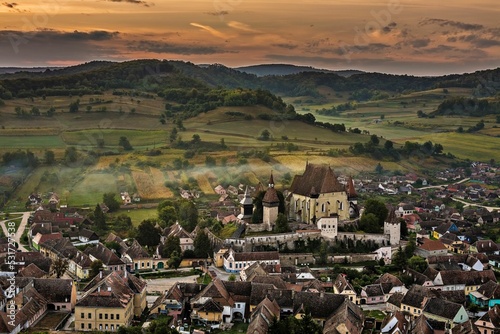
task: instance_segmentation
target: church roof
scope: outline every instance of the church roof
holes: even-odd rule
[[[343,185],[338,181],[336,176],[331,167],[324,165],[308,164],[303,175],[296,175],[293,180],[290,191],[293,193],[306,196],[310,196],[312,194],[319,194],[339,192],[344,192],[346,191]]]

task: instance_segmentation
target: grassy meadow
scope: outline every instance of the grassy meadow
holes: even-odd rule
[[[337,133],[296,121],[267,121],[258,119],[258,115],[273,112],[263,106],[243,107],[222,107],[183,121],[185,131],[179,131],[178,136],[185,142],[190,141],[194,134],[198,134],[203,142],[219,144],[223,138],[227,148],[223,150],[195,152],[194,156],[186,157],[185,150],[171,147],[169,137],[173,124],[159,122],[159,116],[164,109],[165,101],[159,98],[133,98],[109,94],[80,97],[80,109],[78,113],[69,113],[68,106],[76,97],[55,97],[7,100],[5,106],[0,108],[0,154],[20,149],[29,149],[42,159],[45,151],[49,149],[55,152],[57,163],[52,166],[42,164],[24,179],[11,198],[10,207],[19,207],[33,191],[45,195],[55,191],[60,197],[63,205],[92,206],[101,201],[103,193],[126,191],[139,194],[146,202],[178,197],[179,188],[198,190],[207,196],[214,196],[213,188],[220,183],[266,183],[271,170],[279,187],[288,186],[282,179],[287,174],[292,175],[303,172],[306,162],[329,164],[337,173],[354,175],[372,171],[378,162],[368,157],[336,156],[331,151],[346,150],[356,142],[366,143],[370,138],[368,134]],[[323,98],[297,97],[283,99],[288,103],[293,103],[298,113],[312,113],[319,122],[344,123],[347,128],[358,128],[383,138],[380,145],[387,139],[402,147],[406,141],[431,142],[443,145],[445,153],[451,153],[460,158],[486,161],[492,159],[500,161],[500,131],[493,116],[484,117],[485,128],[477,133],[456,133],[459,125],[466,129],[474,125],[480,120],[472,117],[451,117],[417,118],[417,111],[432,112],[445,97],[469,94],[469,90],[456,88],[444,93],[441,89],[397,95],[391,94],[385,100],[356,103],[356,109],[342,112],[337,116],[318,115],[315,110],[348,102],[349,93],[323,90]],[[381,161],[385,170],[405,172],[434,168],[442,162],[431,159],[412,158],[398,162]],[[29,110],[37,105],[43,114],[49,107],[55,107],[56,113],[51,117],[45,116],[18,118],[15,113],[16,106]],[[67,166],[62,162],[65,148],[75,146],[81,155],[77,163]],[[133,218],[134,224],[154,213],[145,209],[132,209],[125,212]],[[126,152],[118,145],[120,137],[126,137],[134,149]],[[83,162],[89,151],[106,154],[89,161]],[[174,170],[175,162],[188,160],[189,166],[180,170]],[[266,129],[271,135],[270,141],[259,140],[259,136]],[[245,120],[243,116],[228,116],[231,111],[251,116],[252,120]],[[215,166],[207,166],[206,157],[215,159]],[[160,150],[156,156],[148,153],[154,148]],[[287,149],[286,144],[293,144],[294,149]],[[264,152],[265,158],[255,152]]]

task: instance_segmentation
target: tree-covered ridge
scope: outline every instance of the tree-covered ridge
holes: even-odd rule
[[[407,92],[449,87],[464,87],[473,89],[475,96],[494,96],[500,89],[500,69],[481,71],[469,74],[434,77],[419,77],[404,75],[394,75],[378,73],[363,73],[344,77],[334,73],[304,72],[288,75],[271,75],[260,77],[217,64],[205,66],[199,66],[188,62],[159,60],[136,60],[121,63],[105,62],[93,62],[61,69],[34,73],[29,71],[12,74],[0,74],[0,98],[24,97],[50,95],[77,95],[97,93],[107,89],[139,89],[156,93],[160,92],[167,88],[201,88],[205,87],[234,89],[241,88],[269,90],[275,94],[291,96],[319,96],[318,86],[328,87],[336,91],[360,92],[359,97],[353,96],[354,100],[373,99],[372,96],[365,97],[367,92]]]
[[[461,97],[454,97],[456,98],[451,98],[444,101],[438,106],[437,110],[429,115],[438,116],[454,115],[463,116],[468,116],[479,117],[491,114],[500,114],[500,100],[492,100],[471,98]]]

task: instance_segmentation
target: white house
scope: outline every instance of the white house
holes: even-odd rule
[[[268,264],[280,264],[279,254],[277,251],[263,252],[236,252],[232,249],[228,249],[230,250],[224,254],[224,261],[223,266],[226,272],[239,273],[243,269],[257,261],[261,263]]]

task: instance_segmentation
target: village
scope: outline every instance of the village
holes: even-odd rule
[[[104,235],[96,228],[98,215],[106,215],[109,209],[103,202],[92,215],[79,208],[59,206],[57,193],[46,199],[35,193],[28,200],[33,210],[23,216],[21,226],[26,226],[28,242],[24,244],[9,237],[9,218],[1,221],[5,237],[0,239],[0,256],[4,257],[0,278],[0,332],[15,334],[23,330],[127,333],[129,329],[140,326],[144,329],[163,318],[168,319],[168,327],[181,333],[225,332],[242,323],[247,333],[272,333],[278,324],[294,317],[299,321],[313,320],[322,333],[469,333],[492,334],[500,331],[500,286],[496,279],[500,273],[499,212],[499,173],[491,164],[473,163],[468,167],[440,172],[425,179],[413,174],[389,177],[357,178],[337,175],[330,166],[307,163],[302,175],[296,175],[288,189],[277,190],[272,170],[267,184],[217,186],[218,201],[200,211],[203,217],[217,222],[218,226],[198,224],[191,232],[177,222],[168,226],[152,225],[154,245],[141,244],[140,238],[123,238],[112,231]],[[136,194],[121,193],[121,205],[128,207],[141,201]],[[376,194],[396,197],[402,201],[393,205],[370,198]],[[185,200],[200,197],[194,191],[182,190],[180,194]],[[227,226],[234,226],[233,232],[225,237],[219,232]]]

